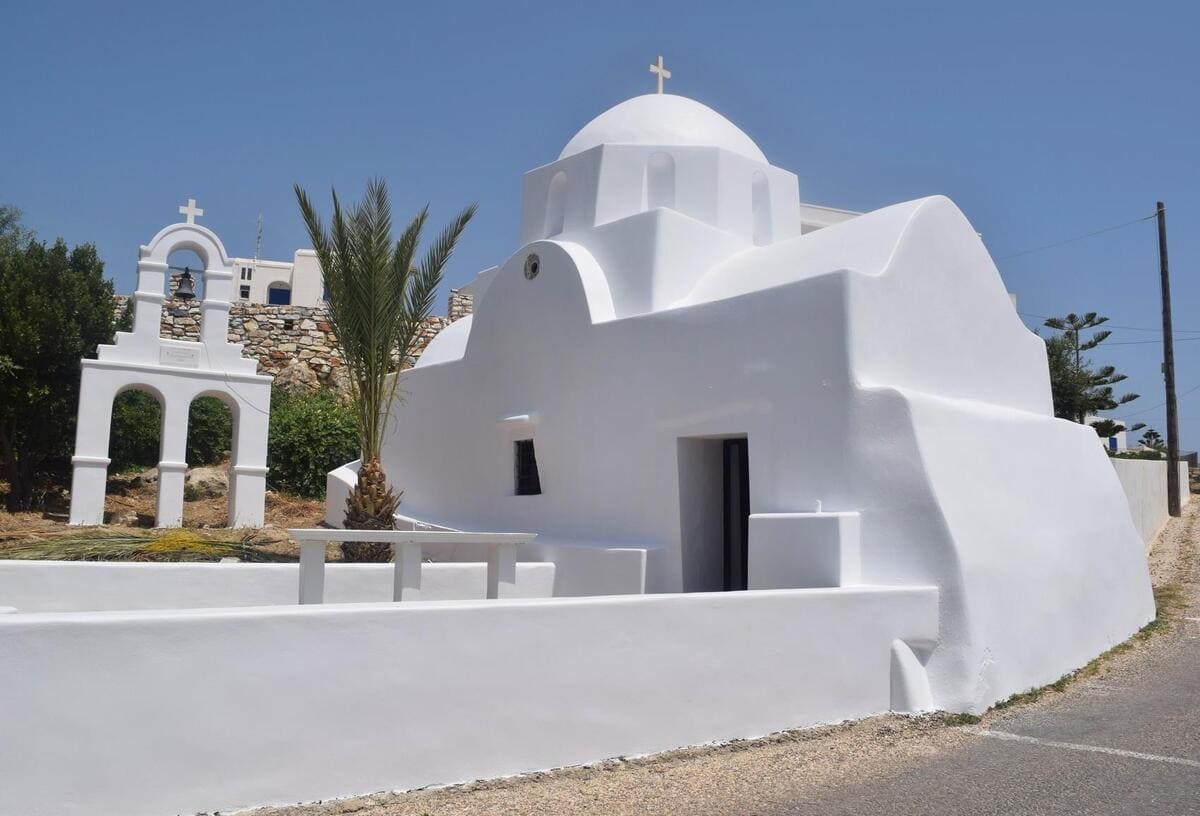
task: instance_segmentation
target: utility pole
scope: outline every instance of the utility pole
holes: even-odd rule
[[[1181,505],[1178,462],[1179,463],[1178,426],[1170,288],[1164,203],[1159,201],[1156,208],[1160,262],[1163,338],[1163,370],[1166,394],[1168,511],[1170,516],[1177,517],[1181,516]]]

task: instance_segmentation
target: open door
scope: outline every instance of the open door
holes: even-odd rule
[[[726,591],[747,589],[749,499],[748,447],[746,438],[723,440],[723,525],[724,587]]]

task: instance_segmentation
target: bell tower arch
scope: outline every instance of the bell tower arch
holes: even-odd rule
[[[260,527],[264,522],[266,458],[271,376],[257,374],[257,361],[242,356],[242,345],[228,342],[229,315],[233,290],[233,270],[221,241],[211,230],[194,222],[203,213],[191,198],[179,211],[187,220],[164,227],[139,251],[137,287],[132,297],[133,331],[117,333],[115,345],[99,345],[96,359],[83,359],[69,519],[72,524],[101,524],[103,520],[112,400],[118,392],[136,384],[159,394],[164,416],[159,470],[156,527],[176,527],[182,524],[188,414],[192,400],[199,395],[217,395],[233,408],[235,444],[229,474],[229,525],[233,527]],[[169,255],[182,248],[194,252],[202,261],[204,290],[199,341],[188,341],[160,337],[161,310],[165,299]]]

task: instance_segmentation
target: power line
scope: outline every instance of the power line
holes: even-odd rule
[[[1137,218],[1130,221],[1110,226],[1077,236],[1049,244],[1034,247],[994,259],[998,262],[1058,247],[1120,229],[1139,223],[1155,219],[1158,213],[1154,213],[1147,216]]]
[[[1112,329],[1161,333],[1161,327],[1152,328],[1146,327],[1136,327],[1111,324],[1106,322],[1096,326]],[[1018,311],[1018,315],[1045,320],[1054,319],[1050,316],[1044,315],[1040,315]],[[1174,333],[1193,333],[1200,334],[1200,330],[1191,330],[1175,329]]]
[[[1159,345],[1163,344],[1161,340],[1143,340],[1141,341],[1126,341],[1104,342],[1104,347],[1123,345],[1154,344]],[[1187,341],[1200,340],[1200,336],[1196,337],[1178,337],[1174,338],[1174,342],[1182,342]]]
[[[1147,413],[1163,407],[1167,404],[1165,401],[1152,407],[1118,417],[1117,419],[1125,419]],[[1192,393],[1200,389],[1200,384],[1192,387],[1181,393],[1177,396],[1182,397]]]

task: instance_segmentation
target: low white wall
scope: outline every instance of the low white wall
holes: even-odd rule
[[[559,599],[272,607],[211,610],[0,615],[0,814],[7,816],[155,816],[314,800],[514,774],[875,714],[890,708],[894,640],[928,643],[937,637],[938,608],[936,588],[846,588]]]
[[[1126,495],[1133,522],[1144,542],[1149,542],[1168,518],[1167,501],[1167,462],[1161,461],[1111,458],[1111,462]],[[1181,501],[1185,505],[1190,499],[1188,470],[1186,462],[1179,462]]]
[[[344,523],[346,502],[357,481],[357,474],[361,464],[361,460],[356,460],[345,465],[339,467],[327,473],[327,481],[325,523],[330,527],[341,528]]]
[[[55,612],[211,608],[297,604],[298,598],[298,564],[53,562],[0,560],[0,606],[16,607],[19,612]],[[326,566],[325,597],[327,603],[383,602],[392,600],[394,568],[392,564],[330,564]],[[469,600],[486,598],[486,563],[432,564],[422,564],[422,592],[424,600]],[[552,596],[555,569],[552,563],[517,563],[516,598],[539,598]]]

